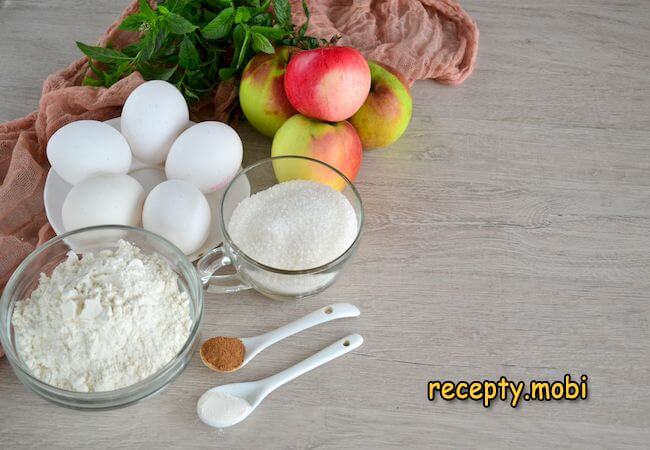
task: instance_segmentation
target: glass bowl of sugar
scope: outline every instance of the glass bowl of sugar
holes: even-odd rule
[[[334,167],[315,159],[298,156],[282,156],[264,159],[246,168],[234,178],[224,192],[221,203],[220,225],[223,235],[223,244],[205,255],[197,264],[197,269],[209,292],[229,293],[251,288],[270,298],[280,300],[300,299],[317,294],[333,284],[358,247],[364,220],[363,206],[358,191],[346,176]],[[232,266],[236,273],[223,275],[217,274],[225,266]],[[237,193],[250,190],[250,196],[242,200]]]

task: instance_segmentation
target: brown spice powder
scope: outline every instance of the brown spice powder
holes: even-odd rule
[[[245,346],[239,338],[219,336],[206,340],[201,347],[200,352],[201,359],[206,366],[213,370],[224,372],[230,372],[238,369],[243,364],[245,352]]]

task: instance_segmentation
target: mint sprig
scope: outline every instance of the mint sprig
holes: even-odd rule
[[[291,45],[306,49],[327,45],[327,41],[308,36],[309,12],[305,0],[302,5],[307,19],[298,29],[291,21],[291,7],[288,0],[163,0],[154,10],[146,0],[139,0],[140,11],[125,18],[118,28],[140,33],[138,41],[123,49],[93,46],[77,42],[78,47],[89,59],[90,73],[84,80],[84,85],[108,87],[135,71],[139,71],[145,79],[163,79],[175,84],[190,103],[196,101],[213,92],[220,81],[239,76],[250,59],[257,53],[273,53],[277,45]]]

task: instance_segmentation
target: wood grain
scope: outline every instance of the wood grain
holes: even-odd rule
[[[223,334],[243,336],[264,332],[330,302],[354,302],[362,311],[361,318],[338,321],[305,332],[265,351],[240,373],[219,376],[205,369],[196,355],[186,372],[161,395],[123,410],[86,414],[56,407],[31,394],[17,381],[5,359],[0,362],[0,435],[5,448],[66,447],[383,448],[463,448],[486,447],[641,448],[650,443],[650,296],[650,45],[650,3],[646,1],[466,1],[462,4],[479,23],[481,38],[478,69],[466,83],[456,89],[421,81],[413,87],[415,115],[407,134],[391,149],[366,153],[358,185],[366,206],[367,222],[360,251],[339,282],[320,296],[298,303],[277,303],[252,293],[208,297],[204,336]],[[43,77],[77,57],[74,40],[93,41],[128,2],[64,0],[5,0],[0,3],[0,121],[22,116],[36,107]],[[295,381],[270,396],[244,424],[219,433],[201,424],[194,411],[201,392],[213,385],[268,376],[292,364],[348,333],[360,332],[367,341],[359,350]],[[428,402],[424,393],[429,379],[487,379],[505,375],[515,380],[558,379],[566,373],[589,375],[590,399],[579,402],[525,403],[515,410],[502,403],[487,409],[473,402]],[[268,154],[269,141],[243,126],[248,163]]]

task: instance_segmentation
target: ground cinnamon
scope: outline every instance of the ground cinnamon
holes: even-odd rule
[[[206,340],[201,347],[200,354],[202,360],[205,365],[213,370],[224,372],[230,372],[238,369],[243,364],[245,352],[245,346],[239,338],[219,336]]]

